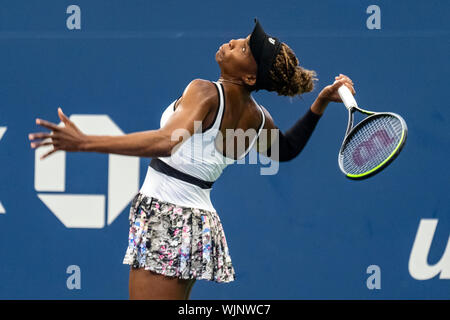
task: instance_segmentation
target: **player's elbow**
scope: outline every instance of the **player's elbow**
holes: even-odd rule
[[[176,150],[179,144],[184,141],[186,133],[184,132],[187,130],[182,130],[183,134],[178,134],[178,129],[171,133],[167,132],[164,130],[160,130],[159,135],[158,144],[155,150],[159,157],[168,157],[172,155]]]
[[[273,143],[267,151],[268,156],[273,160],[280,162],[287,162],[292,160],[296,158],[301,152],[304,147],[304,144],[297,144],[292,141],[287,137],[281,134],[280,134],[278,142]]]
[[[157,130],[153,131],[151,136],[143,141],[144,147],[141,148],[142,152],[141,157],[151,157],[149,158],[158,157],[167,157],[171,155],[174,148],[176,144],[175,142],[171,140],[171,135],[166,133],[164,130]]]
[[[295,154],[291,153],[293,154],[286,154],[280,155],[279,160],[277,161],[282,162],[286,162],[290,161],[294,159],[298,156],[299,153]]]
[[[275,152],[271,149],[270,148],[268,155],[269,158],[276,161],[281,162],[286,162],[290,161],[294,159],[298,156],[300,152],[292,152],[285,150],[282,151],[284,152]]]

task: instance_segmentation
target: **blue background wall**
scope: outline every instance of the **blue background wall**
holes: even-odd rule
[[[123,299],[128,298],[128,265],[121,265],[128,238],[128,206],[112,225],[99,229],[67,229],[39,199],[34,188],[34,150],[29,148],[28,133],[40,131],[34,121],[38,117],[58,123],[57,107],[61,106],[66,114],[107,114],[127,133],[158,128],[161,111],[181,94],[187,84],[194,78],[218,80],[219,72],[214,56],[219,46],[233,38],[245,37],[253,29],[253,18],[257,16],[268,33],[278,37],[293,48],[304,67],[316,70],[320,79],[315,91],[295,100],[265,92],[254,93],[255,99],[268,108],[279,128],[286,129],[311,105],[318,93],[340,73],[348,74],[355,83],[358,103],[368,109],[397,112],[405,118],[409,129],[408,141],[400,157],[378,176],[359,182],[347,180],[338,170],[337,155],[346,126],[347,114],[342,104],[330,104],[305,150],[292,162],[281,164],[279,174],[271,176],[259,176],[260,165],[236,165],[228,168],[216,185],[211,198],[223,222],[237,276],[235,283],[223,285],[197,280],[191,299],[336,299],[449,298],[450,282],[438,277],[424,281],[415,280],[408,272],[408,261],[420,219],[431,218],[439,220],[429,257],[430,265],[439,261],[446,246],[450,229],[448,158],[450,154],[448,93],[450,6],[447,0],[409,1],[202,1],[0,1],[0,127],[8,127],[0,143],[0,200],[6,211],[0,218],[0,298]],[[107,194],[107,155],[71,153],[67,155],[66,192]],[[66,29],[66,9],[71,3],[81,7],[81,30]],[[368,30],[366,8],[373,3],[381,7],[381,30]],[[381,290],[368,290],[366,268],[373,263],[381,268]],[[68,290],[66,268],[74,264],[81,267],[81,290]],[[140,161],[140,184],[144,179],[149,159]]]

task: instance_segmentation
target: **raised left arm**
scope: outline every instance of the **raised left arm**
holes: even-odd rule
[[[335,78],[334,83],[325,87],[320,93],[314,102],[304,115],[289,129],[284,133],[275,125],[268,111],[264,109],[266,117],[266,121],[264,129],[266,128],[269,138],[264,136],[257,140],[257,151],[270,158],[280,162],[289,161],[298,156],[305,146],[312,134],[320,118],[324,112],[329,102],[341,102],[339,95],[337,91],[340,86],[347,85],[353,94],[355,93],[351,79],[341,74]],[[270,133],[274,130],[274,134]]]

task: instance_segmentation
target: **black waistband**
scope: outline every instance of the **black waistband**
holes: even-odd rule
[[[153,158],[150,163],[150,166],[157,171],[178,179],[195,185],[203,189],[211,189],[214,182],[212,181],[205,181],[180,171],[170,166],[163,161],[157,158]]]

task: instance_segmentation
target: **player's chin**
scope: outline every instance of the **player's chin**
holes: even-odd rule
[[[221,55],[220,52],[216,52],[215,57],[216,62],[220,65],[223,60]]]

